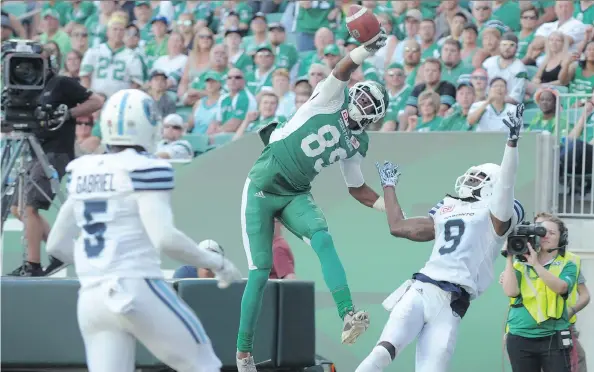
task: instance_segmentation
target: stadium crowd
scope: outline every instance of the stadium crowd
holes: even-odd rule
[[[350,4],[359,3],[374,12],[389,35],[388,44],[354,73],[350,85],[367,78],[385,84],[390,94],[388,113],[384,121],[371,130],[386,131],[496,131],[505,129],[492,126],[519,102],[524,102],[526,130],[545,130],[555,133],[556,104],[560,93],[582,94],[584,98],[565,99],[561,106],[569,110],[581,108],[574,123],[566,123],[562,120],[564,136],[585,141],[588,146],[575,146],[591,154],[594,134],[591,95],[594,89],[594,1],[310,1],[264,0],[260,1],[29,1],[2,3],[2,41],[17,37],[35,39],[43,43],[63,74],[80,80],[82,84],[107,97],[119,90],[131,87],[142,88],[155,98],[164,118],[164,139],[159,151],[161,157],[187,159],[252,132],[273,120],[285,121],[307,100],[316,86],[347,52],[358,45],[346,29],[345,14]],[[102,151],[97,111],[93,118],[80,119],[76,145],[78,154]]]

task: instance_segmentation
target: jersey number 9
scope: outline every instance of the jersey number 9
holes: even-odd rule
[[[465,231],[465,224],[463,220],[459,219],[452,220],[448,220],[445,224],[444,237],[446,244],[439,249],[439,253],[442,255],[451,253],[455,251],[459,245],[463,235]]]
[[[328,156],[326,163],[322,157],[326,150],[335,146],[339,143],[340,137],[340,131],[334,126],[326,125],[321,127],[320,127],[317,133],[312,133],[304,138],[301,143],[301,148],[306,155],[311,158],[316,158],[314,166],[315,171],[318,173],[325,167],[329,166],[339,160],[347,158],[348,155],[345,149],[339,147],[331,151]],[[327,137],[331,137],[328,140]]]

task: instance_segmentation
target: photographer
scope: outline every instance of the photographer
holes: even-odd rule
[[[54,63],[45,50],[40,53],[47,62],[47,70],[43,71],[46,83],[38,99],[38,106],[42,108],[53,108],[46,114],[50,119],[51,123],[59,122],[64,124],[52,132],[46,128],[34,132],[49,162],[57,172],[60,180],[64,176],[66,166],[74,157],[74,151],[76,124],[76,117],[89,115],[101,108],[104,102],[103,98],[80,85],[75,79],[58,75],[59,66]],[[21,217],[17,204],[19,198],[13,198],[12,214],[25,224],[25,236],[27,243],[27,258],[23,265],[14,270],[10,275],[23,276],[39,276],[50,275],[63,267],[63,263],[50,257],[50,265],[43,271],[40,262],[40,252],[41,242],[47,238],[50,228],[48,222],[39,213],[39,209],[48,210],[55,196],[52,191],[50,183],[39,160],[34,157],[28,165],[26,182],[24,186],[25,204],[24,209],[25,215]],[[2,93],[10,98],[11,92],[7,91]],[[4,58],[11,53],[2,54]],[[41,50],[37,45],[34,50]]]
[[[575,288],[578,274],[578,269],[566,248],[568,236],[564,222],[556,217],[547,214],[545,218],[537,219],[538,226],[522,226],[531,233],[511,235],[528,235],[525,245],[512,244],[508,239],[507,251],[503,251],[507,261],[502,278],[502,285],[505,294],[512,299],[507,319],[508,333],[506,340],[508,354],[513,371],[518,372],[571,372],[570,353],[572,345],[567,299]]]

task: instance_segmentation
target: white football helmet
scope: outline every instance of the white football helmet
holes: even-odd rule
[[[358,124],[359,128],[352,132],[363,131],[369,125],[378,121],[384,117],[386,113],[389,101],[389,97],[387,91],[383,85],[373,81],[365,81],[357,83],[349,89],[349,94],[348,113],[350,118]]]
[[[150,153],[154,152],[156,145],[160,138],[161,128],[161,118],[156,107],[156,104],[152,97],[140,90],[134,89],[127,89],[119,91],[110,97],[104,105],[100,118],[100,126],[102,137],[102,142],[107,145],[132,146],[140,146]]]
[[[457,178],[455,185],[455,191],[460,198],[475,198],[481,200],[490,197],[493,192],[493,186],[498,181],[500,174],[500,166],[492,163],[487,163],[480,165],[471,167],[461,176]]]

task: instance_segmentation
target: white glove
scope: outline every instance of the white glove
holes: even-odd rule
[[[236,281],[241,281],[242,277],[240,272],[232,262],[225,258],[223,258],[223,263],[222,267],[216,270],[213,270],[215,277],[218,281],[218,287],[222,289],[229,287],[230,284]]]
[[[367,42],[363,44],[363,46],[367,52],[369,52],[372,56],[376,54],[378,50],[379,50],[385,46],[387,42],[387,34],[384,28],[382,27],[381,26],[380,32],[377,38],[377,39],[372,42]]]
[[[400,167],[386,160],[382,166],[379,162],[376,162],[376,167],[380,177],[380,181],[383,188],[388,186],[395,187],[401,174],[398,169]]]
[[[511,112],[508,112],[508,117],[509,121],[505,119],[502,120],[504,124],[508,127],[509,131],[509,140],[516,141],[520,138],[520,131],[523,126],[524,103],[517,104],[516,113],[514,116]]]

